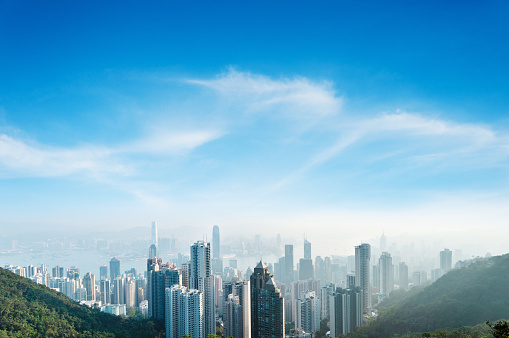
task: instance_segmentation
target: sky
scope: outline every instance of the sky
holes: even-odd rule
[[[7,0],[0,3],[0,227],[5,235],[45,230],[59,231],[122,230],[158,221],[162,233],[185,229],[199,237],[218,223],[224,236],[264,234],[301,240],[304,236],[324,248],[350,247],[384,232],[391,238],[410,240],[439,239],[446,247],[477,246],[480,252],[505,253],[503,238],[509,238],[509,62],[509,5],[506,1],[427,2],[327,1],[230,1],[185,3],[180,1],[40,2]]]

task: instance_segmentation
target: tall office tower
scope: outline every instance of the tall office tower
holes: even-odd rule
[[[182,280],[181,278],[180,271],[176,269],[174,264],[162,264],[160,257],[156,259],[148,259],[147,262],[148,267],[147,272],[147,297],[149,309],[149,317],[152,318],[164,320],[165,316],[165,307],[164,303],[165,297],[165,289],[175,285],[181,285]]]
[[[100,282],[100,298],[102,305],[111,304],[111,289],[110,280],[106,279],[102,279]]]
[[[149,258],[156,258],[157,256],[157,246],[155,244],[151,244],[149,250]]]
[[[370,265],[371,249],[369,244],[362,244],[355,247],[355,263],[356,267],[355,272],[355,276],[356,286],[361,287],[362,290],[363,312],[367,314],[371,308],[371,299],[370,276]]]
[[[355,288],[355,274],[350,273],[348,274],[347,275],[347,284],[346,282],[347,289],[351,289]]]
[[[316,256],[315,261],[315,277],[325,282],[325,263],[321,256]]]
[[[212,273],[216,275],[222,275],[223,269],[222,258],[220,252],[220,234],[219,227],[215,224],[213,228],[212,251]]]
[[[116,277],[112,282],[113,283],[112,290],[113,288],[112,303],[115,304],[125,304],[125,300],[124,295],[125,294],[124,287],[124,278],[120,277]]]
[[[304,280],[309,279],[314,277],[314,273],[313,264],[311,259],[300,259],[299,266],[299,280]]]
[[[329,297],[330,309],[330,337],[336,337],[342,334],[346,335],[362,325],[362,289],[358,287],[354,289],[343,289],[339,288]]]
[[[197,338],[202,338],[206,337],[203,327],[204,323],[203,293],[197,290],[188,290],[186,287],[175,285],[170,288],[165,288],[165,316],[166,338],[181,338],[187,335]]]
[[[262,289],[259,294],[257,304],[259,307],[257,311],[258,316],[256,320],[259,326],[256,330],[256,333],[252,332],[252,338],[277,338],[285,336],[285,324],[284,299],[280,291],[277,287],[273,278],[271,276],[268,281],[264,284]]]
[[[384,296],[388,296],[394,289],[394,271],[392,262],[392,258],[390,254],[386,252],[383,252],[379,259],[378,267],[379,271],[378,271],[380,279],[380,294]]]
[[[218,226],[216,225],[214,225],[213,229],[212,248],[212,258],[219,259],[221,258],[220,251],[220,231]]]
[[[96,299],[95,286],[95,275],[90,273],[91,272],[87,272],[85,276],[83,278],[83,286],[86,290],[87,294],[87,301],[95,301]]]
[[[113,282],[117,277],[120,277],[121,276],[120,269],[120,260],[117,258],[115,257],[110,260],[110,278]]]
[[[305,240],[304,241],[304,259],[308,259],[311,260],[311,244],[307,239]]]
[[[304,296],[296,301],[297,305],[297,311],[295,327],[303,330],[306,332],[317,332],[320,328],[320,299],[316,295],[315,291],[307,291]]]
[[[379,267],[378,265],[374,265],[372,266],[372,270],[371,279],[372,277],[371,284],[372,288],[373,288],[379,292],[380,292],[380,280]]]
[[[387,238],[384,233],[383,233],[380,238],[380,249],[383,253],[384,252],[387,250]]]
[[[421,273],[417,271],[414,271],[412,277],[413,286],[420,286],[421,284]]]
[[[408,278],[409,280],[408,271],[408,266],[403,262],[402,261],[399,265],[399,287],[404,290],[408,289],[408,282],[409,284]]]
[[[332,275],[331,262],[331,258],[327,256],[327,257],[324,258],[325,276],[325,282],[328,283],[332,282]]]
[[[150,244],[158,245],[158,235],[157,222],[153,221],[152,223],[151,232],[151,239],[152,243]]]
[[[453,252],[448,249],[444,249],[444,250],[440,252],[440,269],[442,270],[442,274],[446,273],[452,269],[452,253]]]
[[[260,303],[260,295],[262,291],[264,286],[268,281],[271,277],[270,273],[267,266],[260,260],[260,261],[254,269],[254,271],[250,278],[251,296],[251,334],[253,338],[263,337],[259,330],[261,324],[258,321],[260,317],[259,312],[264,306]]]
[[[64,268],[61,266],[57,266],[52,269],[52,277],[56,278],[59,277],[64,277]]]
[[[204,314],[204,332],[206,336],[210,334],[215,334],[215,319],[214,282],[215,280],[211,270],[210,247],[210,242],[199,241],[190,247],[191,255],[189,275],[190,288],[198,290],[203,293]]]
[[[355,272],[355,255],[351,255],[347,257],[347,273],[351,273]]]
[[[281,248],[281,236],[278,232],[276,239],[276,246],[277,252],[279,255]]]
[[[282,258],[279,258],[278,262],[274,264],[274,269],[275,279],[280,282],[285,282],[285,257],[280,257]]]
[[[285,270],[284,268],[285,274],[285,282],[289,284],[290,283],[294,281],[294,270],[293,249],[293,245],[285,245]]]
[[[320,296],[321,304],[321,312],[320,319],[328,319],[330,315],[330,296],[334,293],[335,289],[335,285],[331,283],[331,284],[322,287],[321,290],[321,298]]]
[[[246,338],[251,337],[251,293],[250,282],[240,281],[223,282],[223,297],[221,301],[223,304],[223,320],[225,331],[225,336],[231,336],[234,338]]]
[[[108,267],[107,265],[103,265],[101,266],[100,267],[100,280],[104,280],[108,278]]]

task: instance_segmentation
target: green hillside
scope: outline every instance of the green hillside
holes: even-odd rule
[[[0,268],[0,337],[153,337],[164,336],[164,328],[163,323],[146,320],[132,320],[101,312],[99,310],[80,305],[62,294]]]
[[[488,321],[492,322],[509,317],[509,254],[478,261],[467,267],[451,271],[429,286],[416,293],[409,290],[408,298],[402,297],[401,292],[396,296],[403,299],[398,302],[391,302],[391,306],[381,306],[378,318],[356,332],[354,336],[363,337],[387,337],[412,333],[435,332],[440,330],[449,331],[463,327],[471,327]]]

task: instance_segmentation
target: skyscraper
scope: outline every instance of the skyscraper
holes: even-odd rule
[[[308,259],[311,260],[311,244],[307,239],[305,240],[304,241],[304,259]]]
[[[216,275],[222,275],[223,269],[222,258],[220,254],[220,233],[218,225],[214,225],[213,230],[212,252],[212,273]]]
[[[203,293],[204,314],[204,335],[215,334],[215,302],[214,298],[215,294],[214,289],[214,277],[211,271],[211,250],[209,242],[199,241],[190,247],[191,255],[189,275],[189,280],[190,288],[198,290]]]
[[[83,286],[86,290],[87,294],[87,301],[94,301],[96,300],[95,287],[95,275],[90,273],[91,272],[87,272],[83,278]]]
[[[391,255],[387,252],[383,252],[379,259],[378,267],[379,281],[379,286],[380,294],[384,296],[388,296],[390,292],[392,292],[394,288],[394,273]]]
[[[100,299],[102,303],[102,305],[111,304],[111,291],[110,280],[106,279],[104,279],[100,281],[100,293],[101,298]]]
[[[338,288],[333,294],[329,296],[330,312],[330,337],[336,337],[342,334],[346,335],[351,332],[357,327],[362,326],[362,291],[359,286],[353,289],[344,289]]]
[[[320,328],[320,299],[316,295],[315,291],[306,291],[303,297],[296,300],[296,320],[295,327],[303,330],[306,332],[317,332]]]
[[[157,246],[155,244],[151,244],[149,250],[149,258],[156,258],[157,256]]]
[[[289,283],[293,282],[294,278],[294,270],[293,249],[293,245],[285,245],[285,270],[284,268],[285,273],[285,277],[284,281],[289,284]]]
[[[251,296],[251,334],[253,338],[262,337],[259,330],[261,324],[259,322],[259,312],[262,307],[260,304],[260,295],[262,290],[264,286],[271,277],[270,273],[267,267],[261,260],[254,269],[254,271],[250,278]]]
[[[153,221],[152,224],[151,232],[151,236],[152,244],[156,245],[157,247],[158,243],[158,237],[157,222]]]
[[[367,314],[371,307],[371,299],[370,276],[370,264],[371,250],[370,245],[365,243],[355,247],[355,278],[356,286],[361,287],[363,307],[362,305],[363,313]]]
[[[221,258],[220,251],[220,234],[219,227],[216,225],[214,225],[213,230],[212,249],[212,258],[216,259],[220,259]]]
[[[259,294],[258,299],[257,322],[259,326],[257,329],[257,334],[252,333],[252,338],[279,338],[285,336],[285,322],[284,299],[280,291],[277,287],[273,278],[271,276],[268,281],[264,284],[262,289]]]
[[[250,282],[239,281],[223,282],[223,291],[224,295],[222,300],[223,304],[223,313],[224,333],[226,337],[231,336],[234,338],[251,338],[251,293]]]
[[[102,265],[100,268],[100,280],[104,280],[108,278],[108,266],[106,265]]]
[[[149,317],[164,320],[165,318],[165,306],[164,302],[165,298],[165,289],[175,285],[181,285],[182,281],[180,271],[176,269],[175,264],[162,264],[162,258],[147,259],[147,297],[149,309]]]
[[[204,313],[203,308],[203,293],[197,290],[189,290],[183,286],[175,285],[170,288],[165,289],[166,307],[165,316],[166,338],[181,338],[186,335],[190,335],[194,338],[202,338],[206,337],[203,330]]]
[[[299,280],[306,280],[314,277],[314,273],[313,264],[311,259],[300,259],[299,266]]]
[[[408,271],[408,266],[403,262],[402,261],[399,265],[399,285],[400,289],[406,290],[408,287],[408,278],[409,280]]]
[[[110,260],[110,278],[113,282],[117,277],[120,277],[121,276],[120,269],[120,260],[117,258],[115,257]]]
[[[440,252],[440,269],[442,270],[442,274],[446,273],[452,269],[452,253],[453,252],[448,249],[444,249],[444,250]]]

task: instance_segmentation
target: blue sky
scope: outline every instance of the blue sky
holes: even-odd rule
[[[169,1],[135,2],[33,2],[5,1],[0,8],[0,226],[7,232],[31,231],[35,228],[120,229],[149,224],[155,218],[163,228],[186,226],[199,232],[219,223],[227,232],[279,232],[308,237],[327,246],[353,244],[384,231],[391,236],[435,236],[439,230],[446,244],[472,243],[479,238],[487,248],[502,234],[507,234],[508,213],[509,99],[508,3],[503,1],[450,3],[434,2],[359,2],[321,1],[317,3],[288,1],[186,3]]]

